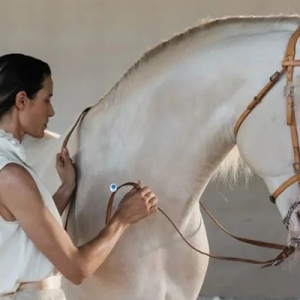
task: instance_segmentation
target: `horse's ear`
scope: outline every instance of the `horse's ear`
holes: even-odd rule
[[[58,139],[60,138],[60,134],[47,130],[45,130],[44,133],[44,138],[47,139]]]

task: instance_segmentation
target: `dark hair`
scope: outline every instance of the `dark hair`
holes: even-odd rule
[[[22,54],[16,54],[16,53],[0,56],[0,119],[15,103],[15,99],[17,94],[22,91],[26,92],[28,98],[33,99],[36,93],[42,88],[45,77],[51,75],[51,71],[49,65],[41,60]]]

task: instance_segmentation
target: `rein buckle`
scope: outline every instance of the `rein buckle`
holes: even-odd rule
[[[292,254],[295,252],[296,248],[292,245],[288,245],[277,257],[272,265],[274,266],[278,266],[280,264]],[[292,239],[289,244],[291,243],[293,239]]]

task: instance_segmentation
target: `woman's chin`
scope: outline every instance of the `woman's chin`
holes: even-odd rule
[[[39,131],[41,132],[35,132],[31,134],[28,134],[34,138],[38,139],[42,139],[43,138],[45,134],[44,130]]]

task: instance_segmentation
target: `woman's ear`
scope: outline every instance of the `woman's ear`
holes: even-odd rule
[[[22,92],[17,93],[15,100],[15,105],[17,109],[23,111],[25,108],[26,103],[27,99],[27,96],[25,92],[24,91],[20,91]]]

